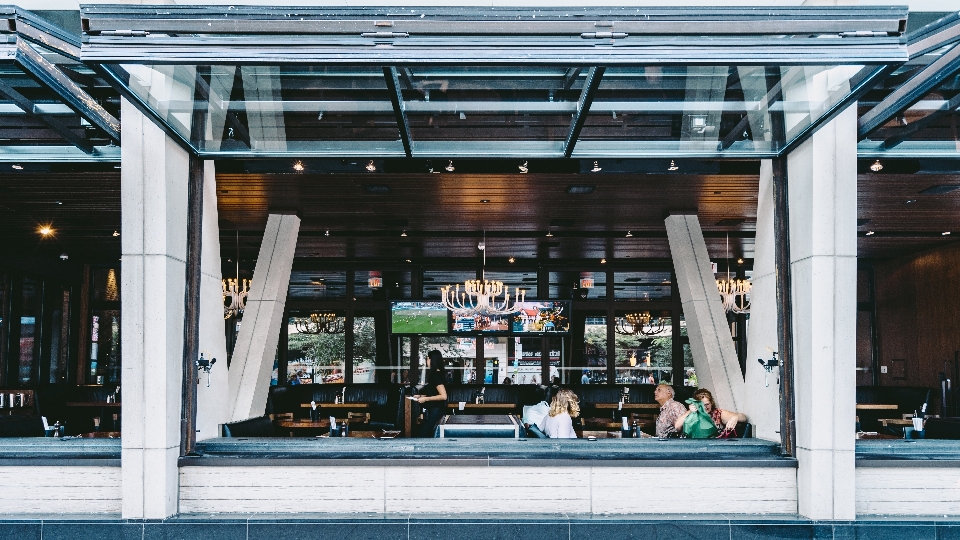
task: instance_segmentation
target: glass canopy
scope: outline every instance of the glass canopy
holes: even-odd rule
[[[116,88],[187,148],[206,158],[291,157],[425,157],[611,158],[634,157],[762,158],[780,156],[869,89],[889,68],[907,60],[904,8],[785,8],[762,14],[747,9],[651,9],[641,14],[627,8],[535,9],[521,8],[363,8],[173,7],[161,13],[144,7],[83,6],[83,61],[98,66]]]
[[[0,92],[0,161],[10,162],[53,161],[64,162],[119,161],[119,123],[116,119],[119,103],[116,92],[79,59],[79,38],[65,33],[26,12],[7,7],[0,7],[0,17],[6,19],[6,31],[0,32]]]

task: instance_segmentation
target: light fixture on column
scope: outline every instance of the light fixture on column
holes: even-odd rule
[[[879,172],[883,169],[883,165],[879,159],[877,159],[874,163],[870,165],[870,170],[874,172]]]
[[[749,297],[752,286],[751,281],[744,279],[733,279],[730,275],[729,236],[727,234],[726,245],[726,255],[727,277],[725,280],[721,279],[716,281],[725,311],[729,313],[742,314],[750,312],[750,301]]]
[[[224,320],[229,319],[232,317],[236,317],[243,313],[250,286],[251,280],[247,279],[240,279],[239,274],[239,231],[236,231],[236,248],[237,252],[236,263],[236,279],[222,279],[222,296],[224,313]]]
[[[659,317],[653,317],[649,312],[645,311],[643,312],[629,313],[622,317],[617,318],[617,323],[614,329],[616,333],[624,335],[640,335],[653,336],[662,333],[666,327],[666,319]]]
[[[445,165],[445,170],[448,172],[454,172],[455,168],[452,160],[448,160],[448,163],[446,167]]]
[[[340,334],[344,333],[345,325],[345,317],[339,317],[333,313],[312,313],[309,317],[305,318],[299,317],[294,317],[294,324],[298,333],[305,334]]]
[[[462,293],[459,284],[445,286],[440,289],[443,305],[457,317],[504,315],[517,312],[517,303],[525,301],[525,291],[517,287],[513,299],[509,292],[509,288],[500,281],[485,279],[485,235],[477,247],[482,253],[481,279],[465,280]]]

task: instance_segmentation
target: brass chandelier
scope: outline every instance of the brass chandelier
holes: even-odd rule
[[[340,334],[344,333],[345,321],[345,317],[340,317],[333,313],[313,313],[308,317],[298,317],[294,318],[294,323],[298,333],[307,334]]]
[[[517,287],[512,302],[509,290],[501,281],[485,280],[485,232],[484,237],[478,245],[478,249],[483,253],[483,264],[481,274],[481,279],[468,280],[464,281],[462,293],[459,284],[445,286],[440,289],[443,305],[457,317],[504,315],[515,313],[517,309],[517,303],[525,301],[525,291]]]
[[[624,335],[638,335],[653,336],[661,333],[665,330],[666,319],[659,317],[653,317],[649,312],[646,311],[642,312],[630,313],[622,317],[617,318],[617,323],[614,329],[616,333]]]

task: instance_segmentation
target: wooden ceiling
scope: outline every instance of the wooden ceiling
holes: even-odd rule
[[[251,271],[268,213],[297,211],[303,219],[297,250],[299,260],[352,259],[389,261],[457,259],[475,261],[478,257],[477,243],[486,231],[489,258],[497,262],[512,256],[522,260],[668,259],[670,254],[663,226],[665,212],[675,209],[698,209],[711,256],[724,258],[726,234],[730,234],[730,257],[753,258],[758,177],[747,174],[432,174],[264,174],[232,173],[217,175],[222,257],[226,268],[233,268],[239,236],[240,258],[245,271]],[[55,260],[63,252],[75,259],[109,263],[119,257],[120,202],[118,171],[109,165],[98,170],[71,169],[0,171],[0,244],[6,252]],[[960,189],[939,194],[921,193],[931,187],[960,185],[960,174],[901,173],[891,166],[891,173],[861,173],[858,180],[859,256],[865,259],[886,259],[954,242],[960,234]],[[41,224],[53,224],[54,237],[42,240],[36,231]],[[567,193],[568,186],[593,186],[593,193],[577,195]]]

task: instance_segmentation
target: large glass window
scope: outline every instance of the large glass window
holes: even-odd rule
[[[578,380],[572,376],[565,377],[565,381],[574,382],[578,381],[583,384],[603,384],[607,382],[607,318],[603,316],[586,317],[584,328],[583,349],[583,361],[584,365],[582,373]]]
[[[303,330],[313,330],[304,326],[302,319],[309,316],[303,316],[299,325],[296,316],[287,320],[287,384],[305,384],[316,383],[343,384],[345,379],[344,374],[346,353],[345,346],[345,333],[311,333]]]
[[[50,326],[50,338],[47,373],[46,374],[47,382],[52,384],[67,382],[69,371],[70,345],[70,308],[71,292],[68,287],[61,287],[57,289],[60,295],[51,299],[50,305],[53,310],[51,315]]]
[[[91,310],[89,319],[90,337],[90,344],[87,379],[87,383],[94,384],[119,383],[121,374],[120,355],[120,310]]]
[[[22,282],[20,317],[19,350],[17,369],[17,381],[21,384],[36,383],[36,372],[40,353],[41,331],[40,318],[42,314],[42,304],[43,286],[41,281],[25,278]]]
[[[628,334],[616,333],[616,384],[656,384],[664,381],[673,383],[673,346],[672,325],[670,317],[659,316],[652,324],[638,329],[647,333]]]
[[[438,350],[442,353],[445,363],[448,380],[451,384],[458,383],[468,383],[476,381],[476,373],[475,362],[477,353],[476,348],[476,339],[471,337],[441,336],[421,336],[419,339],[420,349],[419,353],[420,381],[425,381],[427,362],[427,355],[430,350]]]
[[[377,367],[377,346],[375,318],[371,316],[354,317],[353,326],[353,383],[372,383],[377,381],[376,373],[378,369],[392,370],[390,366]]]
[[[614,298],[618,300],[661,301],[671,300],[671,274],[667,271],[651,271],[647,272],[615,272]]]

